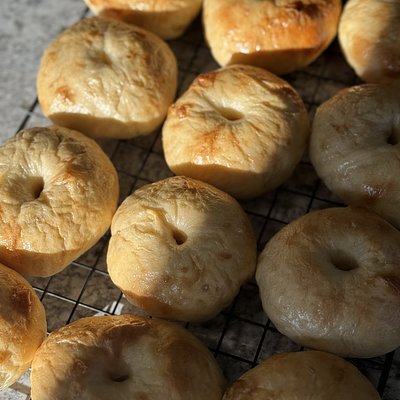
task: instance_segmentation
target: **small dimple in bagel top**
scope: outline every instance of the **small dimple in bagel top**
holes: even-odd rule
[[[227,194],[205,183],[184,177],[173,177],[141,188],[123,202],[114,216],[111,229],[112,235],[109,245],[107,257],[108,270],[112,280],[124,293],[131,302],[151,315],[170,319],[190,321],[210,319],[230,303],[238,292],[241,285],[254,274],[256,259],[256,243],[248,217],[237,202]]]
[[[128,138],[150,133],[161,124],[175,95],[177,84],[177,66],[175,57],[168,45],[161,39],[155,35],[138,27],[118,21],[95,17],[84,19],[65,30],[49,46],[43,54],[37,78],[38,99],[43,111],[54,123],[74,129],[93,137]]]
[[[95,14],[109,17],[131,23],[153,32],[165,39],[173,39],[182,35],[187,27],[198,14],[202,5],[202,0],[149,0],[145,1],[141,0],[85,0],[85,2]]]
[[[345,5],[340,21],[338,33],[339,41],[344,55],[359,77],[367,82],[387,82],[400,81],[400,2],[396,0],[348,0]]]
[[[166,162],[175,174],[184,175],[210,183],[238,198],[250,198],[275,188],[289,177],[300,160],[306,147],[309,133],[309,123],[307,111],[300,96],[287,82],[260,68],[242,65],[235,65],[199,75],[185,93],[170,107],[167,119],[163,127],[163,145]]]
[[[264,310],[280,332],[303,346],[351,357],[373,357],[392,351],[400,345],[400,233],[390,224],[375,214],[363,209],[349,207],[320,210],[306,215],[286,226],[269,241],[259,258],[256,275]]]
[[[366,84],[342,90],[332,98],[321,105],[315,114],[310,142],[310,158],[318,174],[330,190],[343,199],[347,204],[365,207],[379,214],[396,226],[400,227],[400,102],[399,89],[394,85],[372,84]]]
[[[328,46],[335,37],[341,9],[341,0],[263,0],[204,0],[203,11],[203,18],[206,39],[210,46],[213,56],[220,65],[237,64],[248,64],[262,67],[279,75],[288,73],[308,65],[318,57]]]
[[[5,266],[0,263],[0,389],[10,386],[15,382],[26,372],[30,365],[36,351],[45,338],[46,332],[46,320],[45,311],[43,306],[30,284],[20,274]]]
[[[299,352],[276,354],[263,361],[257,366],[244,374],[225,392],[223,400],[301,400],[311,399],[322,400],[379,400],[380,396],[371,383],[350,363],[339,357],[328,353],[316,351],[303,351]]]
[[[200,341],[184,328],[172,323],[155,319],[147,319],[129,315],[84,318],[51,333],[36,354],[32,364],[31,382],[32,384],[32,400],[69,400],[74,399],[97,400],[124,399],[178,400],[220,400],[225,387],[225,380],[217,363],[210,351]]]
[[[0,261],[21,273],[36,276],[49,276],[61,270],[95,243],[105,232],[108,228],[117,205],[119,187],[117,174],[111,162],[97,143],[78,132],[55,126],[22,130],[0,147]]]

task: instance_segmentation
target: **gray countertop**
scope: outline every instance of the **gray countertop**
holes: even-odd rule
[[[82,0],[17,0],[11,1],[1,0],[0,5],[0,127],[0,138],[1,142],[13,135],[17,131],[24,119],[31,110],[36,98],[35,82],[42,52],[56,35],[62,30],[80,18],[87,8]],[[38,110],[36,106],[34,112]]]

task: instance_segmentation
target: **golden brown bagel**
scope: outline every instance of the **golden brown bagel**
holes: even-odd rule
[[[45,338],[46,332],[46,317],[44,308],[32,287],[25,279],[16,272],[1,264],[0,265],[0,389],[10,386],[20,378],[29,368],[34,355],[37,349]]]
[[[161,124],[175,95],[177,84],[177,66],[174,54],[163,40],[153,34],[138,27],[118,21],[99,18],[89,18],[80,21],[63,32],[44,52],[37,78],[38,99],[44,114],[56,124],[77,130],[91,137],[129,138],[150,133]]]
[[[205,183],[184,177],[173,177],[140,188],[124,201],[117,211],[113,220],[111,229],[112,235],[109,245],[107,257],[108,270],[111,278],[133,304],[141,308],[151,315],[176,320],[193,321],[210,319],[231,303],[241,285],[254,274],[256,259],[256,243],[248,217],[240,206],[233,198],[221,191]]]
[[[36,276],[49,276],[58,272],[96,243],[109,227],[117,205],[119,188],[117,173],[110,160],[96,142],[78,132],[55,126],[50,127],[36,128],[22,130],[0,147],[0,261],[21,273]]]
[[[225,386],[225,380],[215,358],[200,341],[182,327],[165,321],[144,318],[129,315],[94,317],[81,319],[50,334],[36,354],[31,368],[32,400],[69,400],[74,399],[97,400],[125,399],[178,400],[221,400]]]
[[[341,0],[304,0],[300,1],[290,0],[204,0],[203,13],[203,18],[205,29],[205,35],[215,59],[222,66],[230,64],[249,64],[261,67],[279,75],[288,73],[306,66],[316,59],[331,42],[335,37],[341,9]]]
[[[166,161],[170,168],[175,174],[189,176],[209,183],[238,198],[250,198],[275,188],[289,177],[300,160],[307,145],[309,133],[309,121],[307,111],[299,94],[285,81],[262,69],[251,66],[235,65],[199,75],[185,93],[170,107],[167,119],[163,127],[163,144]]]
[[[349,207],[320,210],[306,215],[286,226],[269,241],[259,258],[256,275],[264,310],[280,332],[303,346],[351,357],[374,357],[396,349],[400,344],[400,232],[380,217],[363,209]]]
[[[141,27],[152,32],[165,39],[174,39],[182,35],[187,28],[200,11],[202,4],[202,0],[149,0],[145,1],[141,0],[85,0],[85,2],[93,12],[97,15],[118,19]]]
[[[241,376],[225,393],[223,400],[265,400],[269,399],[284,400],[304,400],[308,399],[325,400],[379,400],[380,396],[371,383],[350,363],[332,354],[316,351],[305,351],[294,353],[283,353],[275,355],[263,361],[257,366]]]
[[[400,2],[396,0],[349,0],[345,5],[339,24],[338,36],[341,47],[348,62],[354,69],[358,76],[366,82],[391,82],[400,80]]]

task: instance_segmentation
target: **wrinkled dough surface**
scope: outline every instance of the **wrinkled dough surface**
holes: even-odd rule
[[[35,128],[23,130],[0,147],[0,260],[20,273],[37,276],[47,276],[58,272],[94,244],[108,228],[117,205],[119,188],[117,174],[111,162],[97,143],[78,132],[54,126],[45,128]]]
[[[138,190],[124,201],[117,211],[112,224],[112,235],[108,249],[107,260],[108,270],[113,281],[124,293],[131,302],[151,315],[178,320],[203,320],[212,318],[232,301],[242,284],[254,274],[256,255],[255,239],[247,216],[233,198],[207,184],[184,177],[174,177],[144,187]]]

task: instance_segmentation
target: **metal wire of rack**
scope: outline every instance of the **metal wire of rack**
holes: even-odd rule
[[[242,287],[239,294],[230,306],[210,322],[185,324],[187,328],[204,342],[214,354],[230,383],[262,360],[275,353],[301,350],[300,346],[292,342],[277,331],[262,309],[257,286],[254,280]],[[120,291],[112,283],[108,275],[105,260],[109,236],[108,232],[95,246],[60,273],[50,278],[35,278],[29,279],[46,308],[49,332],[80,318],[95,315],[109,315],[125,313],[141,314],[140,310],[130,305]],[[300,216],[313,210],[341,205],[340,201],[320,182],[306,154],[290,179],[279,188],[256,199],[241,203],[251,219],[258,241],[258,249],[262,250],[266,242],[285,225]],[[160,130],[151,135],[126,141],[105,140],[100,143],[113,162],[118,171],[121,189],[120,201],[142,185],[172,176],[164,160],[161,139]],[[320,58],[307,68],[283,77],[299,91],[312,117],[317,106],[341,89],[359,82],[343,58],[338,45],[335,41]],[[218,68],[203,38],[201,21],[199,17],[182,38],[169,42],[177,57],[179,68],[179,80],[178,97],[199,73]],[[378,390],[384,400],[400,400],[400,351],[372,359],[354,359],[350,360],[367,376]],[[0,399],[30,399],[29,371],[11,388],[0,393]],[[36,98],[21,122],[19,129],[50,124],[41,113]],[[86,10],[82,18],[89,14]]]

